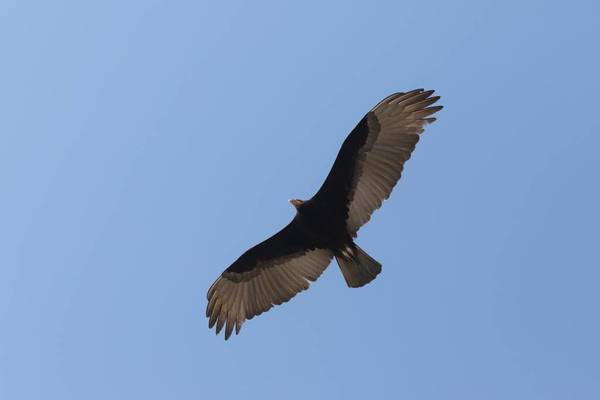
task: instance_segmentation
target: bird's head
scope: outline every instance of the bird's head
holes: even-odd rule
[[[304,200],[296,199],[290,199],[289,202],[291,204],[297,209],[298,209],[304,204]]]

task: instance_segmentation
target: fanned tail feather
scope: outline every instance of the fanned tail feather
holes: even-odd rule
[[[370,256],[363,250],[359,246],[355,245],[355,249],[350,256],[342,255],[336,256],[336,259],[348,286],[354,288],[363,286],[370,282],[381,272],[382,268],[381,264]]]

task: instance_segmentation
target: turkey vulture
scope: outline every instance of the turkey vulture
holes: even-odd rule
[[[372,281],[381,271],[381,264],[372,258],[353,241],[359,229],[370,220],[372,214],[389,196],[426,125],[435,121],[431,115],[440,110],[443,106],[431,106],[440,98],[431,90],[416,89],[406,93],[395,93],[385,98],[366,114],[345,140],[323,185],[310,200],[293,199],[289,201],[297,210],[294,219],[278,233],[247,251],[222,273],[208,290],[206,315],[209,319],[209,329],[216,325],[217,335],[225,325],[225,340],[229,338],[235,328],[237,335],[245,321],[289,300],[298,293],[308,288],[310,283],[316,280],[335,257],[348,287],[360,287]]]

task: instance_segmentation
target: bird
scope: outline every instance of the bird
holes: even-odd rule
[[[321,187],[309,200],[294,199],[288,200],[297,212],[291,222],[276,234],[246,251],[221,274],[208,289],[206,314],[210,330],[214,327],[217,335],[225,328],[224,340],[228,340],[234,330],[238,335],[244,322],[289,300],[317,279],[335,258],[348,287],[355,288],[369,284],[382,270],[382,265],[359,247],[354,240],[359,229],[369,221],[374,211],[380,208],[384,200],[388,199],[427,124],[436,120],[432,115],[443,108],[434,104],[440,99],[432,90],[416,89],[404,93],[398,92],[385,97],[362,118],[344,141],[330,171]]]

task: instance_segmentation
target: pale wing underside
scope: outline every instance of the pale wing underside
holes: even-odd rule
[[[213,283],[208,292],[208,303],[206,314],[209,319],[210,329],[216,324],[217,335],[225,325],[225,339],[229,338],[234,328],[238,334],[245,319],[250,319],[270,309],[274,305],[278,305],[288,301],[298,293],[308,288],[310,283],[316,280],[328,266],[334,254],[330,250],[320,249],[315,249],[272,260],[264,261],[251,271],[240,273],[226,271]]]
[[[369,221],[373,212],[381,206],[383,201],[389,197],[393,188],[401,176],[404,164],[410,157],[426,124],[436,121],[430,115],[440,110],[442,106],[428,107],[440,98],[436,96],[430,97],[434,91],[425,91],[419,89],[408,93],[396,93],[383,100],[367,114],[369,133],[365,144],[361,149],[358,156],[348,207],[347,227],[349,232],[355,236],[358,229]]]

